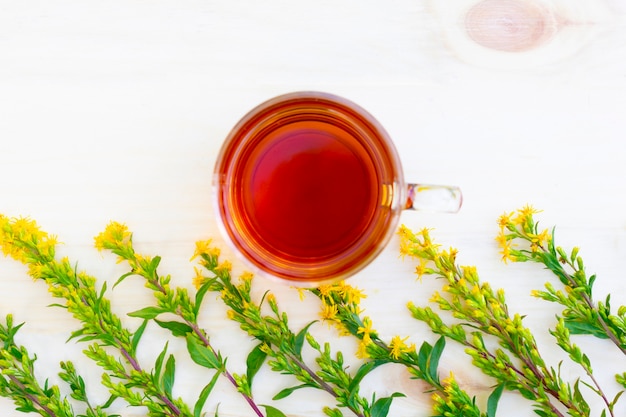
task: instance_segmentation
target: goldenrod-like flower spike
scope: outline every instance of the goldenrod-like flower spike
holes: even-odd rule
[[[405,343],[408,337],[402,338],[399,336],[394,336],[391,341],[389,345],[390,352],[389,353],[392,358],[396,360],[400,357],[402,353],[405,353],[415,349],[414,345],[409,346]]]
[[[225,276],[229,275],[232,270],[232,265],[230,261],[229,260],[225,260],[220,263],[215,268],[213,272],[218,275],[221,276]]]
[[[324,285],[320,285],[317,289],[318,290],[321,297],[323,297],[323,301],[326,302],[326,300],[328,300],[332,303],[331,295],[334,289],[334,286],[329,284],[322,284]]]
[[[361,340],[358,345],[357,350],[355,354],[357,358],[362,359],[366,359],[370,357],[368,352],[367,351],[368,344],[365,340]]]
[[[415,273],[417,276],[417,280],[421,280],[424,274],[425,274],[430,270],[426,267],[428,266],[428,261],[422,258],[420,258],[418,262],[419,262],[415,269]]]
[[[99,250],[108,249],[115,249],[124,246],[129,246],[132,242],[132,235],[125,224],[114,221],[111,221],[106,227],[104,231],[94,238],[95,247]]]
[[[509,212],[501,215],[498,220],[498,224],[501,229],[503,229],[507,228],[513,223],[512,219],[515,213],[513,212]]]
[[[320,317],[325,321],[336,321],[337,319],[338,308],[337,305],[324,303],[320,312]]]
[[[192,281],[193,284],[196,289],[200,289],[200,288],[204,283],[206,279],[201,269],[197,267],[194,267],[195,275]]]
[[[360,289],[346,284],[342,282],[340,288],[341,295],[343,296],[344,301],[348,304],[359,305],[361,300],[367,297],[365,293]]]
[[[357,330],[357,335],[362,335],[362,342],[367,345],[372,342],[371,336],[376,334],[375,330],[372,327],[372,320],[368,317],[364,317],[362,321],[363,321],[363,326],[359,326]]]
[[[202,240],[195,242],[195,250],[190,260],[191,261],[204,254],[214,253],[214,250],[211,245],[212,241],[211,239],[207,240]],[[219,252],[217,254],[219,257]]]

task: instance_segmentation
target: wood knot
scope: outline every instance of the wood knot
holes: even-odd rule
[[[465,17],[465,28],[469,37],[478,44],[484,47],[500,51],[513,52],[521,52],[536,48],[550,40],[555,32],[554,19],[549,11],[529,1],[517,0],[483,0],[470,8]]]

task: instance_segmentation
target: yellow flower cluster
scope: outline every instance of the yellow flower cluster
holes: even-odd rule
[[[334,305],[343,305],[350,309],[354,313],[359,314],[361,310],[359,306],[362,299],[366,298],[366,294],[360,289],[347,284],[343,280],[337,283],[321,285],[316,289],[318,292],[323,304],[322,309],[322,318],[326,320],[333,321],[337,319],[335,315],[329,314],[333,312],[330,307]]]
[[[389,345],[390,352],[390,356],[394,359],[398,360],[402,353],[415,352],[416,348],[415,344],[407,345],[406,341],[409,337],[402,338],[399,336],[394,336],[391,341]]]
[[[219,257],[221,252],[219,248],[212,246],[212,240],[211,239],[207,240],[203,240],[195,242],[195,250],[193,255],[190,260],[193,260],[204,255],[215,257]]]
[[[119,246],[127,246],[131,244],[132,236],[128,228],[125,224],[117,222],[110,222],[102,233],[101,233],[94,238],[95,247],[100,251],[107,249],[113,249]]]
[[[345,323],[353,321],[355,316],[359,316],[362,312],[360,305],[361,300],[367,296],[362,290],[349,285],[342,281],[337,283],[323,285],[311,290],[322,300],[321,309],[319,314],[323,321],[335,327],[341,335],[351,334],[346,327]],[[367,348],[372,342],[372,338],[376,333],[372,327],[372,323],[368,316],[362,319],[362,324],[358,327],[356,335],[361,339],[356,353],[357,357],[362,358],[368,357]]]
[[[504,262],[524,260],[525,256],[520,250],[516,249],[513,240],[520,237],[530,242],[530,247],[531,251],[535,252],[545,247],[552,237],[549,231],[545,229],[539,232],[533,218],[533,214],[541,212],[530,205],[526,205],[516,211],[502,214],[498,220],[499,232],[495,239],[500,249],[500,253]]]
[[[28,218],[9,218],[0,214],[0,246],[4,255],[9,256],[18,261],[25,264],[37,263],[42,258],[49,260],[53,259],[55,255],[55,248],[58,242],[56,236],[47,233],[41,230],[35,221]]]

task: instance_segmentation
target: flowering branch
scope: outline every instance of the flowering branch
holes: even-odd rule
[[[62,380],[68,384],[72,392],[71,397],[82,404],[85,409],[85,414],[76,414],[74,408],[67,398],[62,397],[60,388],[55,385],[49,386],[46,380],[42,387],[35,375],[35,366],[36,356],[31,356],[25,347],[16,344],[14,337],[23,324],[14,326],[12,315],[7,315],[5,325],[0,325],[0,342],[2,346],[0,350],[0,395],[12,399],[16,406],[16,410],[26,413],[36,413],[46,417],[119,417],[119,415],[108,415],[103,410],[107,406],[92,406],[87,396],[83,379],[77,373],[71,362],[61,362],[63,372],[59,374]]]
[[[346,408],[359,417],[384,417],[388,414],[392,399],[404,395],[397,392],[388,397],[374,398],[370,400],[359,395],[359,382],[374,368],[369,364],[364,364],[353,374],[348,371],[341,352],[332,353],[330,344],[321,345],[308,331],[313,321],[296,333],[290,329],[287,315],[279,309],[275,296],[271,293],[267,292],[259,302],[254,301],[251,294],[252,275],[246,273],[241,276],[238,283],[233,282],[230,274],[231,266],[227,261],[219,263],[219,251],[214,248],[209,248],[200,254],[200,263],[211,275],[197,277],[195,281],[200,291],[210,290],[220,292],[222,300],[229,309],[228,314],[229,318],[239,323],[240,328],[260,342],[250,354],[247,362],[259,364],[269,357],[269,366],[274,371],[294,376],[301,384],[283,390],[274,396],[274,400],[285,398],[295,391],[304,388],[312,388],[324,391],[334,397],[339,407]],[[316,370],[304,360],[302,354],[305,344],[317,353]],[[323,411],[328,417],[340,417],[344,415],[340,409],[325,407]],[[264,313],[269,308],[269,314]]]
[[[366,364],[373,368],[388,363],[397,363],[405,366],[413,378],[426,382],[432,390],[433,411],[441,416],[490,417],[494,416],[502,389],[496,389],[490,398],[487,413],[483,413],[476,404],[475,399],[471,397],[459,386],[452,373],[441,381],[438,371],[438,364],[445,345],[445,338],[440,338],[433,346],[424,341],[418,351],[415,344],[406,345],[407,337],[394,336],[389,343],[384,342],[374,328],[370,317],[361,315],[360,300],[366,296],[362,291],[343,282],[325,285],[310,290],[322,301],[321,317],[327,322],[335,326],[341,334],[349,334],[360,340],[356,356],[367,360]]]
[[[538,211],[527,207],[516,212],[503,214],[499,219],[500,233],[497,238],[505,261],[526,262],[530,261],[540,263],[556,275],[562,284],[565,292],[556,289],[548,282],[545,291],[534,291],[533,295],[548,301],[559,303],[564,307],[563,318],[566,328],[573,334],[590,334],[603,339],[609,339],[626,356],[626,306],[620,306],[615,314],[611,314],[610,293],[604,302],[595,302],[592,293],[596,275],[587,276],[582,258],[578,255],[579,249],[574,247],[569,255],[560,247],[555,245],[553,234],[546,229],[539,232],[539,225],[532,216]],[[516,248],[515,243],[521,241],[525,247]]]
[[[590,411],[589,405],[580,393],[578,379],[572,386],[561,378],[559,369],[548,365],[541,355],[531,331],[523,325],[523,316],[509,313],[503,289],[494,291],[489,284],[480,280],[476,268],[471,266],[457,266],[456,261],[457,249],[442,250],[431,239],[429,230],[424,229],[415,234],[404,226],[401,230],[401,253],[421,260],[417,270],[418,275],[424,274],[435,275],[444,280],[443,294],[436,292],[431,299],[442,310],[451,312],[457,323],[448,324],[429,307],[419,307],[409,303],[409,308],[415,318],[428,324],[433,332],[454,340],[466,347],[466,352],[472,359],[474,364],[485,374],[494,378],[507,389],[517,391],[524,397],[534,402],[537,413],[543,416],[564,416],[563,406],[569,416],[588,416]],[[590,374],[591,368],[587,358],[578,353],[577,347],[570,342],[562,327],[558,327],[554,332],[561,347]],[[500,347],[492,350],[486,342],[485,337],[494,339]],[[606,402],[609,415],[613,416],[614,402]],[[599,386],[594,385],[596,391],[605,401],[606,397]],[[473,329],[468,334],[466,328]]]
[[[198,294],[193,302],[185,288],[172,288],[170,284],[171,277],[159,275],[157,269],[161,258],[142,255],[136,253],[132,242],[132,235],[127,226],[117,222],[111,222],[102,233],[95,238],[95,247],[100,250],[106,249],[117,255],[119,261],[126,261],[132,270],[120,278],[116,285],[132,274],[145,278],[145,286],[153,292],[157,304],[128,314],[132,316],[154,321],[160,326],[170,330],[174,336],[181,336],[186,337],[189,351],[193,360],[198,364],[207,368],[217,370],[218,374],[223,374],[226,378],[242,395],[255,414],[260,417],[264,417],[263,413],[252,398],[250,383],[241,379],[236,375],[231,374],[226,367],[226,361],[221,355],[211,344],[209,336],[198,324],[198,316],[206,289]],[[205,387],[201,402],[196,404],[195,409],[200,410],[202,404],[215,384],[216,379],[212,379]],[[192,259],[210,250],[209,242],[197,242],[196,251]],[[173,314],[179,320],[166,322],[158,320],[159,316],[167,313]]]
[[[35,222],[26,218],[10,219],[0,215],[0,245],[4,253],[27,265],[31,276],[48,284],[49,291],[56,298],[64,300],[64,304],[56,304],[64,308],[80,322],[81,327],[70,335],[80,341],[92,342],[84,353],[106,371],[102,376],[102,384],[108,388],[113,397],[124,399],[130,406],[147,407],[149,416],[188,417],[194,416],[183,401],[172,397],[171,386],[173,375],[172,369],[166,366],[166,372],[161,375],[161,363],[158,361],[152,373],[141,366],[136,356],[137,347],[145,328],[145,324],[133,332],[126,328],[119,317],[112,312],[110,302],[105,296],[107,287],[105,283],[98,290],[95,278],[83,272],[77,272],[66,257],[58,261],[55,257],[56,238],[41,230]],[[122,361],[111,354],[107,348],[117,350],[123,359]]]

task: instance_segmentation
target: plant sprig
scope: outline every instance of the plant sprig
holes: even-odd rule
[[[339,333],[352,335],[360,341],[356,355],[367,360],[366,365],[372,368],[388,363],[397,363],[405,366],[413,379],[424,381],[431,389],[434,412],[442,416],[495,417],[498,401],[502,391],[501,387],[497,387],[489,398],[487,412],[481,411],[473,397],[460,387],[452,373],[444,379],[440,378],[438,365],[445,346],[445,338],[441,337],[433,346],[424,340],[418,350],[414,344],[406,344],[407,337],[395,336],[388,342],[383,341],[375,329],[371,318],[362,314],[360,300],[366,296],[362,291],[344,282],[325,285],[309,290],[322,301],[321,317],[338,329]]]
[[[55,259],[57,238],[42,231],[34,221],[26,218],[11,219],[0,215],[0,245],[4,253],[28,266],[29,273],[34,279],[43,281],[48,285],[49,291],[54,297],[65,301],[54,305],[65,309],[80,323],[80,328],[72,332],[70,339],[91,343],[84,353],[105,371],[102,375],[102,385],[106,387],[114,398],[121,398],[133,407],[146,407],[148,416],[192,417],[189,407],[180,399],[173,398],[168,382],[168,378],[161,373],[157,362],[156,372],[144,368],[137,358],[137,348],[145,327],[145,323],[134,331],[127,329],[120,318],[112,312],[110,301],[106,297],[107,286],[105,282],[98,288],[96,279],[72,266],[68,258]],[[121,357],[114,356],[109,349],[117,351]]]
[[[105,405],[91,405],[85,383],[71,362],[61,362],[60,379],[69,386],[69,397],[62,397],[59,387],[37,381],[34,370],[35,357],[13,340],[21,325],[14,325],[10,314],[0,329],[0,395],[14,399],[18,410],[50,417],[118,417],[105,411],[118,398],[133,407],[144,407],[148,416],[182,417],[203,417],[205,402],[221,375],[235,387],[258,417],[285,417],[284,413],[270,405],[258,405],[253,395],[253,380],[264,364],[276,372],[293,376],[299,383],[277,392],[273,400],[284,398],[301,389],[318,389],[331,395],[337,406],[322,408],[327,417],[343,417],[346,411],[358,417],[387,417],[394,399],[405,395],[399,392],[384,397],[361,395],[361,383],[375,369],[390,363],[403,365],[412,377],[429,385],[435,414],[439,417],[496,417],[498,402],[504,390],[515,391],[533,402],[536,413],[543,417],[588,417],[592,411],[581,389],[586,386],[603,400],[602,417],[615,417],[615,406],[623,390],[611,398],[596,378],[590,359],[571,336],[588,333],[610,341],[625,354],[626,307],[621,306],[613,313],[608,295],[604,302],[596,302],[591,293],[596,276],[587,276],[577,247],[569,253],[554,244],[553,232],[539,229],[531,206],[501,216],[498,239],[504,261],[531,261],[543,264],[557,276],[563,287],[558,289],[548,282],[543,291],[532,292],[534,296],[565,306],[549,331],[556,343],[585,374],[571,382],[561,376],[561,365],[547,364],[530,330],[524,326],[522,314],[510,313],[503,290],[495,290],[479,278],[476,267],[457,265],[457,249],[444,250],[434,243],[427,228],[417,233],[401,228],[401,253],[417,259],[416,275],[434,275],[444,280],[443,288],[430,299],[440,310],[452,313],[452,320],[428,307],[408,303],[409,315],[426,323],[439,338],[434,345],[423,341],[419,348],[400,335],[383,341],[370,316],[364,315],[359,303],[366,295],[359,289],[341,282],[308,290],[321,300],[321,320],[358,339],[358,367],[346,365],[345,352],[334,349],[331,342],[320,342],[310,331],[318,320],[313,319],[301,329],[294,331],[274,294],[267,292],[258,298],[252,295],[253,278],[248,272],[233,280],[231,262],[220,259],[220,251],[208,241],[197,242],[193,259],[199,259],[193,296],[184,288],[172,286],[170,276],[158,274],[161,257],[136,254],[130,231],[125,225],[113,222],[94,240],[97,248],[111,251],[130,266],[129,272],[119,277],[114,287],[132,275],[141,276],[154,297],[154,303],[128,314],[143,321],[135,330],[127,328],[121,318],[112,313],[106,282],[99,285],[96,279],[73,266],[67,258],[56,259],[56,237],[43,232],[32,219],[0,217],[0,248],[6,254],[28,266],[29,275],[47,284],[52,295],[81,324],[69,337],[89,344],[84,353],[104,370],[101,383],[112,395]],[[186,341],[188,353],[196,364],[214,371],[192,408],[174,395],[176,357],[169,352],[167,341],[153,364],[140,363],[137,353],[150,320]],[[211,343],[209,332],[197,323],[206,294],[218,293],[231,320],[258,342],[247,356],[245,374],[231,373],[226,366],[227,360]],[[478,369],[495,380],[484,411],[452,374],[440,376],[439,364],[447,339],[461,344]],[[626,372],[615,375],[616,381],[626,389]],[[84,414],[74,412],[75,404],[80,404]],[[313,354],[314,360],[305,360],[304,352]]]
[[[554,232],[547,229],[539,230],[539,224],[533,216],[539,211],[526,207],[515,212],[503,214],[499,220],[500,231],[497,240],[501,247],[501,252],[505,261],[524,262],[534,262],[542,264],[558,278],[562,285],[562,290],[557,289],[550,283],[546,283],[544,291],[534,291],[533,295],[548,301],[558,303],[564,307],[562,315],[564,324],[571,334],[589,334],[602,339],[609,339],[626,356],[626,306],[620,306],[615,314],[611,312],[610,293],[603,302],[593,300],[593,285],[596,280],[596,275],[587,275],[582,257],[579,254],[579,248],[575,247],[568,253],[561,247],[555,245]]]
[[[441,293],[436,292],[431,299],[442,311],[450,311],[457,322],[447,323],[429,307],[420,307],[410,303],[409,308],[413,316],[429,325],[433,332],[446,337],[463,345],[467,354],[472,358],[473,364],[508,390],[514,390],[534,403],[536,413],[542,416],[589,416],[590,407],[580,390],[580,384],[589,385],[602,398],[606,406],[605,412],[612,416],[616,399],[610,401],[593,376],[588,358],[582,355],[576,346],[572,344],[561,326],[554,331],[559,345],[567,351],[575,362],[581,365],[591,378],[590,383],[579,380],[571,384],[560,376],[560,366],[550,366],[544,359],[532,333],[523,323],[523,315],[510,313],[503,290],[493,290],[489,284],[480,280],[477,270],[474,266],[460,266],[456,264],[457,249],[442,250],[431,240],[429,229],[424,229],[415,233],[403,227],[401,231],[401,253],[420,260],[416,270],[417,275],[435,275],[445,282]],[[492,349],[486,339],[493,339],[500,347]]]
[[[25,413],[36,413],[45,417],[119,417],[119,414],[108,414],[104,411],[108,404],[93,406],[89,400],[83,378],[77,373],[72,362],[62,362],[61,367],[63,371],[59,373],[60,378],[67,383],[71,390],[70,396],[85,409],[84,413],[78,413],[70,400],[62,395],[58,385],[49,385],[47,378],[42,384],[37,378],[35,371],[36,356],[30,354],[26,348],[16,343],[15,336],[23,324],[15,325],[11,314],[5,317],[5,324],[0,325],[0,341],[3,345],[0,349],[0,396],[10,398],[14,402],[17,411]]]
[[[287,314],[280,310],[275,296],[268,291],[261,300],[254,300],[251,294],[252,275],[244,273],[236,283],[232,281],[230,265],[219,261],[219,250],[212,247],[200,254],[200,264],[210,273],[195,280],[200,291],[219,291],[222,300],[229,309],[229,318],[239,323],[240,328],[260,342],[248,356],[248,362],[259,364],[267,358],[269,366],[273,371],[294,376],[301,384],[282,390],[274,396],[274,400],[285,398],[297,390],[305,388],[318,389],[331,395],[335,400],[339,408],[325,407],[323,411],[328,417],[338,417],[344,415],[341,409],[347,409],[359,417],[386,417],[393,398],[405,395],[397,393],[385,397],[367,399],[359,394],[360,382],[373,368],[370,363],[363,364],[354,373],[350,373],[344,362],[342,351],[333,352],[329,343],[320,344],[308,331],[315,321],[311,322],[295,333],[290,327]],[[314,365],[305,362],[302,352],[306,345],[318,354]]]
[[[217,376],[222,375],[241,393],[255,415],[263,417],[264,415],[252,397],[251,382],[232,373],[226,368],[226,359],[211,345],[209,334],[198,325],[198,318],[204,297],[210,285],[197,292],[193,301],[186,289],[178,287],[172,288],[170,275],[162,276],[157,272],[161,259],[158,255],[153,257],[136,253],[133,245],[132,234],[126,225],[112,221],[95,239],[95,247],[100,250],[108,250],[118,256],[118,261],[126,261],[132,270],[119,278],[115,286],[131,275],[143,277],[147,288],[152,291],[157,306],[148,306],[140,310],[129,313],[129,316],[152,320],[162,327],[171,331],[174,336],[186,337],[189,354],[196,364],[216,371],[215,377],[206,384],[198,401],[194,407],[194,417],[200,417],[203,405],[217,381]],[[211,251],[210,242],[202,241],[196,243],[196,251],[192,259]],[[218,274],[229,270],[228,264],[214,266]],[[158,318],[168,313],[174,315],[176,320],[163,321]],[[175,364],[171,355],[168,360],[171,365],[173,375]]]

